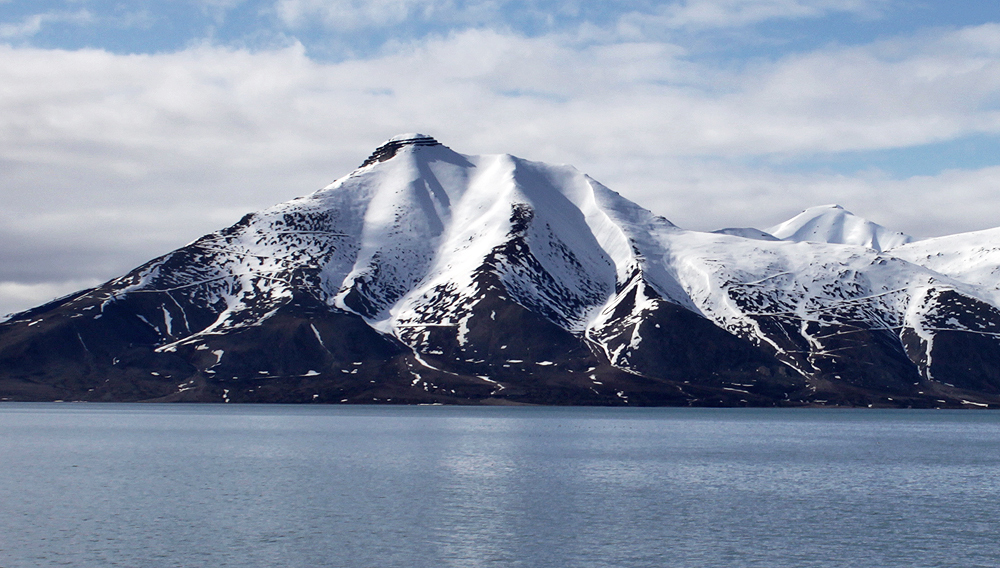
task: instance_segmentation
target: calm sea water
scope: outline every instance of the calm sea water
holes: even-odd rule
[[[975,411],[893,411],[267,406],[180,405],[0,404],[0,567],[52,566],[203,567],[441,567],[515,566],[532,567],[843,567],[1000,566],[1000,413]]]

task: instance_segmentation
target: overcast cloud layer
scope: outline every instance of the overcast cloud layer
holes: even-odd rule
[[[108,1],[0,3],[0,314],[29,307],[61,294],[99,283],[263,207],[310,192],[351,171],[383,140],[400,132],[424,131],[462,153],[510,153],[534,160],[570,164],[683,227],[705,231],[730,226],[771,226],[810,206],[834,202],[876,222],[921,237],[1000,226],[1000,24],[973,13],[948,25],[928,23],[888,0],[690,0],[686,2],[621,2],[613,12],[596,2],[413,0],[177,1],[168,13],[157,3],[135,2],[129,12]]]

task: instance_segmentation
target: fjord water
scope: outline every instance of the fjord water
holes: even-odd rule
[[[842,567],[999,566],[1000,555],[1000,414],[986,411],[935,411],[418,407],[31,404],[1,404],[0,409],[0,567],[47,566],[342,566],[346,567],[525,566]]]

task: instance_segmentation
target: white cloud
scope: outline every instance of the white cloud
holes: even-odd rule
[[[462,23],[502,29],[511,23],[525,18],[550,26],[559,21],[564,23],[617,18],[615,14],[624,14],[620,21],[623,27],[679,29],[734,28],[777,19],[791,20],[822,17],[830,14],[847,13],[869,17],[877,17],[890,0],[683,0],[668,2],[650,2],[638,1],[610,3],[592,0],[549,2],[542,0],[513,1],[503,0],[275,0],[274,10],[285,25],[293,28],[318,24],[331,29],[344,30],[394,26],[405,22],[448,23]]]
[[[0,266],[0,281],[28,283],[107,278],[237,219],[243,213],[306,193],[355,168],[379,142],[399,132],[427,131],[462,153],[514,153],[532,159],[573,164],[621,193],[684,226],[703,230],[734,225],[769,226],[808,206],[835,201],[880,223],[923,236],[1000,225],[990,214],[1000,209],[996,167],[898,181],[872,171],[856,175],[794,174],[732,165],[749,156],[788,159],[833,151],[893,148],[1000,130],[1000,26],[986,25],[850,48],[829,48],[733,71],[688,59],[683,49],[663,42],[622,42],[581,46],[574,38],[552,35],[533,38],[475,29],[401,46],[373,59],[321,64],[308,58],[301,46],[259,53],[202,46],[164,55],[116,55],[97,50],[61,51],[0,46]]]
[[[455,2],[448,0],[278,0],[275,4],[275,9],[279,17],[287,26],[298,27],[308,23],[320,23],[329,28],[343,30],[396,25],[411,19],[426,20],[436,17],[450,21],[459,16],[481,13],[485,10],[492,11],[492,2],[468,2],[459,7]]]
[[[681,0],[683,1],[666,4],[654,15],[634,15],[629,19],[647,25],[652,24],[673,28],[719,28],[744,26],[775,19],[797,19],[816,18],[835,13],[851,13],[874,18],[886,5],[888,0]]]
[[[196,3],[207,9],[213,9],[230,10],[238,6],[247,2],[247,0],[196,0]]]
[[[228,13],[241,5],[245,4],[248,0],[194,0],[195,4],[199,6],[203,13],[211,17],[216,24],[222,24],[225,20]]]
[[[54,23],[71,23],[81,25],[90,23],[94,21],[93,15],[85,9],[72,12],[61,11],[36,14],[27,17],[18,23],[0,23],[0,39],[7,40],[18,40],[31,37],[39,33],[44,26]]]

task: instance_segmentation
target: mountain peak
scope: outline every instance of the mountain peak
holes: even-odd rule
[[[436,146],[441,145],[437,140],[430,136],[418,133],[407,133],[392,137],[381,145],[362,163],[361,168],[377,162],[383,162],[395,156],[399,149],[408,146]]]
[[[836,204],[829,204],[809,208],[788,220],[765,231],[782,240],[799,242],[803,241],[858,245],[863,246],[879,251],[887,250],[913,241],[911,236],[892,230],[856,215]]]

